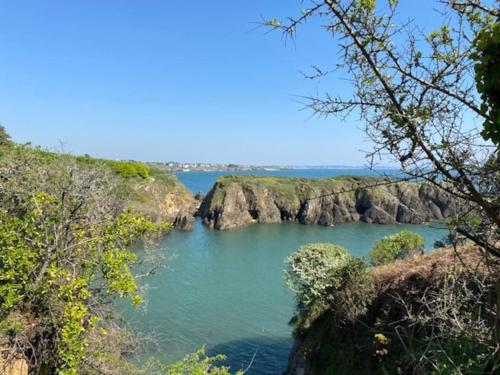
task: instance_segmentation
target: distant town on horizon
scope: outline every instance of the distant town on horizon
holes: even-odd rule
[[[147,164],[152,165],[166,172],[174,173],[177,172],[187,172],[198,171],[202,172],[219,171],[272,171],[279,170],[302,169],[371,169],[367,166],[328,165],[322,165],[312,166],[306,165],[302,166],[294,165],[287,165],[283,166],[279,165],[246,165],[230,163],[229,164],[221,163],[185,162],[170,161],[166,162],[148,162]],[[398,168],[387,166],[379,166],[375,168],[375,170],[382,169],[396,169]]]

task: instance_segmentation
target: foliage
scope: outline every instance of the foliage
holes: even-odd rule
[[[457,250],[445,249],[403,261],[391,266],[370,268],[375,285],[371,303],[367,304],[367,311],[348,324],[339,324],[337,308],[342,306],[344,302],[313,312],[314,316],[309,321],[297,320],[298,324],[305,322],[308,326],[302,326],[292,364],[297,363],[294,359],[301,358],[300,366],[305,368],[305,373],[316,374],[414,374],[418,375],[431,374],[497,374],[500,364],[500,348],[495,340],[494,323],[497,315],[493,294],[498,268],[490,268],[477,251],[477,247],[465,247]]]
[[[483,124],[484,128],[481,134],[487,140],[491,140],[495,145],[500,145],[500,22],[493,21],[479,31],[474,41],[474,51],[470,56],[476,63],[475,68],[475,77],[477,89],[481,96],[483,103],[481,107],[481,112],[485,119]]]
[[[495,339],[494,324],[496,317],[495,307],[491,300],[491,293],[494,289],[494,282],[481,276],[468,273],[459,274],[456,270],[451,270],[447,274],[442,286],[421,295],[419,299],[412,304],[402,299],[398,302],[405,308],[404,325],[400,330],[400,336],[406,343],[406,347],[413,349],[407,354],[412,365],[418,372],[445,375],[496,373],[500,370],[500,349]]]
[[[467,336],[461,336],[457,337],[443,337],[441,342],[428,348],[428,360],[434,368],[429,373],[433,375],[450,375],[477,374],[488,373],[493,374],[500,370],[499,364],[492,364],[491,348],[473,337]],[[487,370],[492,366],[491,371]]]
[[[3,147],[11,145],[12,143],[10,136],[6,131],[4,127],[5,126],[0,125],[0,147]]]
[[[326,243],[311,243],[300,247],[296,252],[286,259],[287,267],[285,271],[285,279],[288,285],[296,294],[297,300],[300,308],[306,308],[319,300],[323,301],[327,288],[336,287],[342,282],[332,277],[332,273],[343,267],[348,261],[350,256],[345,248],[337,245]]]
[[[375,292],[372,275],[365,261],[358,258],[350,258],[345,265],[336,272],[330,273],[331,282],[326,290],[327,299],[336,319],[338,323],[352,322],[367,312],[367,308],[375,296]],[[337,280],[341,282],[335,286]]]
[[[146,165],[142,163],[137,162],[123,161],[112,161],[108,162],[111,167],[115,172],[121,176],[126,178],[135,177],[147,178],[150,172],[150,168]]]
[[[193,353],[187,355],[181,360],[172,364],[164,364],[157,359],[152,357],[144,361],[140,364],[135,364],[125,360],[121,357],[120,350],[124,347],[134,345],[134,339],[132,334],[125,332],[117,332],[110,329],[111,334],[101,335],[98,339],[91,342],[91,346],[98,345],[89,351],[89,355],[94,361],[98,360],[100,363],[105,364],[103,373],[114,375],[231,375],[230,368],[226,366],[219,366],[218,363],[223,362],[226,358],[222,355],[210,356],[206,354],[205,348],[202,348]],[[82,369],[81,375],[98,375],[91,361],[90,363]],[[233,375],[243,375],[244,371],[237,371]]]
[[[383,265],[400,259],[404,259],[410,256],[423,253],[425,240],[419,234],[408,231],[402,231],[393,235],[384,237],[376,242],[370,253],[370,258],[374,266]]]
[[[139,288],[130,267],[137,261],[137,255],[128,249],[138,240],[158,235],[169,226],[158,225],[125,209],[114,177],[105,169],[78,162],[73,158],[65,155],[58,156],[39,150],[18,146],[2,160],[0,167],[0,304],[0,320],[4,321],[15,312],[29,318],[34,335],[10,338],[20,352],[31,352],[32,365],[35,369],[63,375],[76,374],[84,357],[90,333],[110,317],[105,308],[114,296],[130,298],[133,303],[141,303]]]
[[[113,170],[117,174],[122,177],[127,178],[139,177],[140,178],[145,178],[149,177],[151,171],[150,167],[145,164],[140,162],[128,161],[118,161],[92,158],[88,156],[84,156],[82,157],[77,157],[76,159],[81,162],[93,165],[101,164],[107,166]]]
[[[304,8],[301,13],[283,20],[273,19],[263,23],[269,27],[282,31],[286,37],[294,38],[302,26],[319,21],[323,29],[337,46],[339,61],[333,61],[327,66],[314,66],[306,78],[319,80],[334,72],[336,76],[348,76],[353,88],[351,96],[331,92],[306,98],[307,104],[317,116],[337,116],[342,119],[353,114],[365,124],[365,132],[373,144],[373,149],[366,154],[371,167],[389,157],[400,166],[403,173],[418,180],[428,181],[453,198],[456,203],[456,231],[479,245],[496,257],[500,257],[500,194],[491,181],[498,182],[498,147],[492,147],[482,136],[498,144],[498,90],[499,84],[498,43],[500,10],[497,0],[445,0],[435,1],[439,26],[430,31],[403,16],[398,1],[347,0],[329,1],[306,0],[301,3]],[[481,217],[483,225],[473,228],[461,223],[463,213],[473,213]]]
[[[213,364],[225,360],[225,356],[220,355],[213,357],[206,356],[205,349],[203,348],[187,356],[181,361],[175,364],[166,366],[165,369],[165,374],[170,375],[230,375],[229,368],[227,367],[217,367]],[[239,371],[234,375],[243,375],[243,372]]]
[[[336,322],[341,323],[352,322],[365,312],[374,295],[373,281],[366,264],[363,260],[351,257],[344,248],[337,245],[316,243],[305,245],[287,259],[288,266],[285,272],[285,277],[288,285],[295,291],[298,304],[298,314],[292,321],[298,331],[306,329],[328,308],[334,314]]]

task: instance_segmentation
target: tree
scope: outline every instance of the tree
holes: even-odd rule
[[[144,217],[128,211],[125,206],[126,200],[115,176],[105,168],[80,162],[68,155],[60,155],[16,145],[4,157],[0,165],[0,322],[0,345],[11,347],[13,358],[20,353],[26,356],[34,373],[53,373],[68,375],[80,373],[84,363],[98,373],[101,362],[88,355],[92,341],[111,326],[113,315],[109,309],[110,303],[115,297],[129,298],[133,304],[141,304],[140,288],[131,267],[139,261],[137,254],[128,249],[139,240],[145,241],[167,229],[168,225],[157,225]]]
[[[400,165],[403,172],[414,179],[429,181],[454,197],[460,207],[452,221],[452,228],[476,243],[492,255],[500,258],[500,167],[498,144],[499,119],[498,114],[498,27],[500,13],[497,1],[463,0],[441,0],[442,27],[427,34],[411,21],[401,22],[397,16],[398,1],[377,2],[373,0],[305,0],[302,13],[283,22],[274,18],[264,23],[272,28],[282,30],[286,36],[294,37],[299,27],[315,16],[322,20],[324,28],[338,44],[340,57],[337,67],[315,67],[311,79],[322,77],[337,69],[344,71],[351,79],[354,94],[350,97],[342,97],[332,94],[307,98],[307,105],[317,114],[323,116],[346,116],[356,112],[366,124],[365,131],[374,143],[374,149],[367,155],[370,165],[375,166],[381,156],[387,154]],[[480,119],[481,125],[475,125],[474,119]]]
[[[482,136],[487,140],[491,140],[497,147],[500,143],[500,66],[500,22],[494,22],[489,24],[478,33],[474,42],[475,50],[470,57],[476,62],[475,69],[475,77],[477,89],[481,96],[483,103],[480,109],[485,116],[483,127]]]
[[[322,78],[334,71],[340,71],[349,77],[353,87],[353,96],[344,97],[331,93],[306,98],[306,104],[319,116],[337,116],[343,118],[356,113],[365,124],[365,131],[374,144],[373,150],[367,154],[369,164],[374,167],[382,157],[389,157],[398,164],[406,175],[418,181],[428,181],[450,195],[456,203],[455,214],[449,219],[450,229],[479,245],[489,267],[497,271],[500,254],[500,168],[498,98],[499,78],[498,45],[500,9],[498,0],[436,0],[442,22],[438,29],[427,33],[412,21],[400,21],[398,0],[303,0],[304,9],[299,15],[290,17],[285,22],[275,19],[267,20],[264,25],[283,31],[286,37],[294,37],[300,27],[313,18],[320,20],[324,29],[338,45],[339,59],[333,67],[313,67],[313,73],[305,77],[312,79]],[[484,327],[485,337],[492,337],[495,342],[487,344],[491,351],[486,361],[491,368],[497,368],[500,337],[500,279],[496,277],[496,312],[490,302],[490,310],[496,318],[496,323]],[[460,316],[474,315],[479,304],[472,303],[464,307],[469,311],[459,311]],[[446,340],[437,339],[440,353],[446,355]],[[463,338],[469,337],[466,326],[461,326],[459,336]],[[467,270],[473,279],[478,279],[477,270]],[[473,292],[473,299],[480,303],[480,296]],[[476,336],[471,342],[475,347],[480,340]],[[424,351],[418,354],[423,357],[432,353]],[[482,367],[483,373],[495,373],[486,368]],[[432,319],[440,319],[431,309]],[[493,294],[492,285],[488,285],[488,293]],[[440,302],[434,296],[431,303]]]
[[[402,231],[393,235],[385,237],[376,242],[370,253],[370,258],[374,266],[383,265],[392,262],[396,260],[408,258],[408,257],[423,253],[424,245],[424,239],[419,234],[408,231]]]

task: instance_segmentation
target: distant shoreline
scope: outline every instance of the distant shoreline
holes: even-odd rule
[[[190,163],[168,162],[165,163],[157,162],[146,163],[168,173],[210,172],[247,172],[272,171],[301,170],[327,170],[331,169],[360,170],[366,169],[375,171],[380,170],[399,170],[395,167],[385,166],[381,166],[371,169],[366,166],[347,166],[343,165],[309,166],[263,166],[227,164],[197,163]]]

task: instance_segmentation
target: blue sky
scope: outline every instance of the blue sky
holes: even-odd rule
[[[337,58],[335,45],[316,24],[308,25],[293,43],[285,43],[279,33],[269,33],[264,29],[254,29],[260,19],[296,14],[301,5],[295,0],[233,0],[53,1],[0,0],[0,121],[16,141],[57,148],[62,141],[66,151],[116,159],[132,159],[148,161],[193,161],[251,164],[312,165],[364,165],[364,153],[370,146],[356,119],[340,120],[310,118],[311,112],[303,110],[297,96],[328,92],[338,94],[349,93],[350,87],[341,79],[319,83],[304,80],[298,71],[305,71],[313,64],[332,66]],[[433,1],[401,0],[403,12],[428,24]]]

